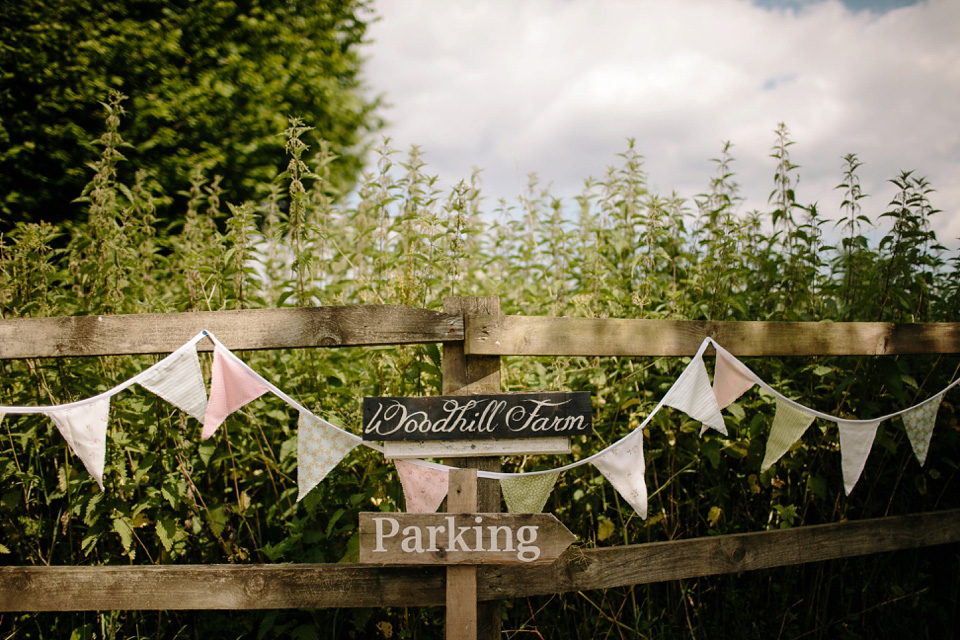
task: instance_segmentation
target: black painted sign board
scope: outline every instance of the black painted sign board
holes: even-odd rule
[[[592,433],[591,404],[589,392],[538,392],[532,393],[418,397],[368,397],[363,399],[363,439],[371,441],[477,440],[486,439],[533,438],[582,435]]]

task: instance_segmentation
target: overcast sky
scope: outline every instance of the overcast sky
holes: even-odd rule
[[[819,202],[823,215],[838,216],[843,154],[859,154],[863,189],[872,197],[863,202],[864,212],[876,220],[896,191],[886,181],[908,168],[928,178],[935,190],[932,203],[944,211],[933,220],[940,239],[955,248],[960,234],[960,0],[825,0],[469,0],[378,0],[375,5],[380,21],[371,27],[366,66],[367,85],[386,99],[387,134],[397,149],[421,146],[428,168],[445,188],[470,175],[473,167],[482,169],[483,192],[491,209],[500,196],[513,201],[532,171],[564,198],[579,194],[587,176],[601,177],[626,147],[627,138],[636,138],[652,191],[691,198],[706,189],[724,140],[732,142],[736,177],[747,200],[742,209],[764,208],[772,185],[775,161],[769,157],[777,124],[785,122],[794,141],[790,158],[800,166],[799,202]]]

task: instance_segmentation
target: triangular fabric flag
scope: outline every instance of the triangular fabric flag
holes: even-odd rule
[[[105,461],[105,443],[110,404],[110,398],[108,396],[90,403],[65,409],[52,411],[48,414],[71,449],[80,459],[88,471],[94,478],[103,491],[102,479]]]
[[[253,376],[246,368],[229,357],[230,354],[217,345],[214,349],[214,358],[212,368],[210,397],[204,417],[201,438],[205,440],[212,436],[228,415],[267,392],[268,388]]]
[[[944,393],[931,398],[914,408],[902,414],[902,420],[911,445],[920,464],[924,465],[937,415]]]
[[[403,490],[405,499],[406,513],[434,513],[447,495],[449,482],[449,474],[447,470],[428,467],[398,459],[394,461]]]
[[[664,397],[663,403],[685,412],[691,417],[727,436],[727,431],[703,361],[701,356],[697,356],[689,364]]]
[[[849,495],[860,476],[873,443],[880,420],[867,422],[838,420],[841,455],[841,462],[845,491]]]
[[[816,417],[776,398],[776,409],[773,422],[767,442],[765,454],[761,466],[761,471],[765,471],[784,455],[810,425]]]
[[[644,479],[645,467],[642,444],[642,430],[637,429],[613,447],[592,461],[593,465],[601,472],[620,494],[634,509],[642,519],[646,519],[647,511],[647,490]]]
[[[505,477],[500,479],[501,491],[509,513],[540,513],[544,506],[561,472],[553,472],[541,474],[525,476]]]
[[[323,479],[354,448],[359,444],[358,440],[312,414],[300,412],[297,437],[298,457],[298,469],[297,476],[299,501]]]
[[[744,364],[726,352],[718,350],[716,356],[716,361],[714,375],[713,391],[719,408],[724,409],[735,401],[744,393],[755,385],[756,381],[750,376],[749,371]]]
[[[195,345],[191,344],[171,354],[145,371],[137,380],[140,385],[164,399],[200,421],[204,422],[207,405],[206,389]]]

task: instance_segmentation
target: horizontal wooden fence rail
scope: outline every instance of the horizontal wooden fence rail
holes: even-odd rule
[[[860,322],[837,323],[827,322],[697,321],[672,320],[473,315],[466,318],[465,352],[472,355],[584,356],[693,356],[705,337],[711,337],[736,356],[791,356],[943,354],[960,353],[960,323],[933,323],[915,324]]]
[[[209,330],[226,346],[233,350],[260,350],[269,349],[460,342],[464,338],[463,317],[424,309],[387,305],[324,307],[147,314],[5,319],[0,321],[0,359],[144,354],[172,352],[204,329]],[[201,342],[198,349],[210,349],[208,342]]]
[[[231,610],[400,606],[442,606],[445,601],[445,573],[443,567],[405,568],[334,564],[280,564],[272,565],[189,565],[69,567],[0,567],[0,611],[165,610]],[[594,549],[570,549],[553,565],[517,565],[478,568],[477,597],[482,601],[634,585],[762,569],[943,544],[960,542],[960,509],[952,510],[768,531]]]
[[[475,355],[642,356],[689,356],[695,353],[704,337],[710,336],[737,356],[836,355],[895,355],[925,353],[960,353],[960,323],[895,324],[891,323],[745,322],[470,315],[464,317],[430,310],[390,305],[353,306],[100,316],[0,319],[0,359],[76,356],[129,355],[172,352],[203,329],[213,332],[229,349],[248,350],[464,342],[466,354]]]

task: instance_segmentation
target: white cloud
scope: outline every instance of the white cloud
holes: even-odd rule
[[[942,241],[960,238],[960,33],[960,1],[935,0],[882,13],[852,12],[837,0],[810,3],[799,10],[761,8],[745,0],[675,0],[669,3],[640,0],[527,0],[471,3],[446,0],[378,1],[376,7],[382,19],[371,28],[366,71],[368,84],[393,106],[383,113],[392,124],[387,131],[398,148],[416,144],[424,150],[428,170],[448,186],[481,167],[487,198],[515,198],[528,173],[535,172],[561,196],[577,195],[586,176],[601,176],[634,137],[654,190],[690,197],[706,187],[723,140],[733,141],[737,176],[750,207],[763,207],[772,183],[774,162],[769,156],[777,123],[786,122],[796,143],[791,149],[793,161],[801,166],[798,199],[819,202],[823,213],[836,216],[843,155],[854,151],[864,163],[861,173],[864,190],[871,195],[864,212],[878,217],[894,193],[886,181],[906,168],[928,177],[936,190],[933,203],[944,211],[936,222]]]

